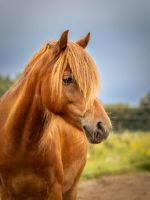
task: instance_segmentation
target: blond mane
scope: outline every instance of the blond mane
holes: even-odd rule
[[[67,46],[67,48],[59,54],[58,58],[52,67],[51,73],[50,84],[49,82],[51,89],[51,97],[52,101],[54,97],[55,101],[57,95],[57,100],[61,99],[62,93],[62,82],[64,70],[65,70],[67,66],[69,66],[71,70],[75,80],[87,103],[92,102],[92,101],[95,97],[99,84],[99,79],[98,74],[95,63],[87,52],[87,51],[74,42],[68,41]],[[23,73],[24,75],[28,74],[28,72],[34,71],[38,67],[38,62],[42,56],[50,50],[56,43],[55,41],[52,42],[47,44],[42,47],[37,54],[34,55],[27,65]],[[47,65],[50,63],[51,59],[49,56],[49,61],[48,61],[42,65],[46,65],[48,66],[46,67],[51,67]]]

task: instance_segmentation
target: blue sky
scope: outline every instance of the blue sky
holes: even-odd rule
[[[139,101],[150,89],[150,4],[150,0],[128,0],[124,1],[120,0],[64,0],[60,1],[56,0],[25,0],[27,1],[19,0],[0,0],[0,74],[14,77],[22,71],[28,61],[37,50],[47,41],[59,38],[59,35],[66,29],[70,29],[69,38],[72,40],[77,40],[88,32],[91,31],[91,39],[88,50],[95,61],[98,67],[102,84],[99,96],[105,104],[121,102],[128,103],[135,106]]]

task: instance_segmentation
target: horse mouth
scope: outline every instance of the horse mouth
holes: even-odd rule
[[[100,131],[91,131],[93,130],[86,126],[83,126],[83,130],[89,142],[93,144],[97,144],[100,143],[108,137],[108,134],[104,133],[106,132]]]

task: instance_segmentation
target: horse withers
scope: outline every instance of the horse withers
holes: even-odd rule
[[[59,40],[48,43],[41,48],[37,54],[30,60],[25,69],[17,81],[0,99],[0,184],[1,200],[75,200],[77,193],[77,187],[80,176],[86,162],[87,148],[87,140],[91,143],[99,143],[108,137],[109,132],[111,128],[111,123],[101,103],[97,100],[96,95],[99,83],[98,75],[95,64],[90,56],[85,49],[89,41],[90,33],[84,38],[76,42],[68,41],[68,31],[64,31]]]

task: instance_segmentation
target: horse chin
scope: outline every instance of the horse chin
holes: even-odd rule
[[[104,137],[102,133],[95,131],[91,131],[93,130],[85,126],[83,126],[83,132],[84,132],[86,136],[88,141],[90,142],[88,143],[95,144],[99,144],[100,143],[108,137]]]

